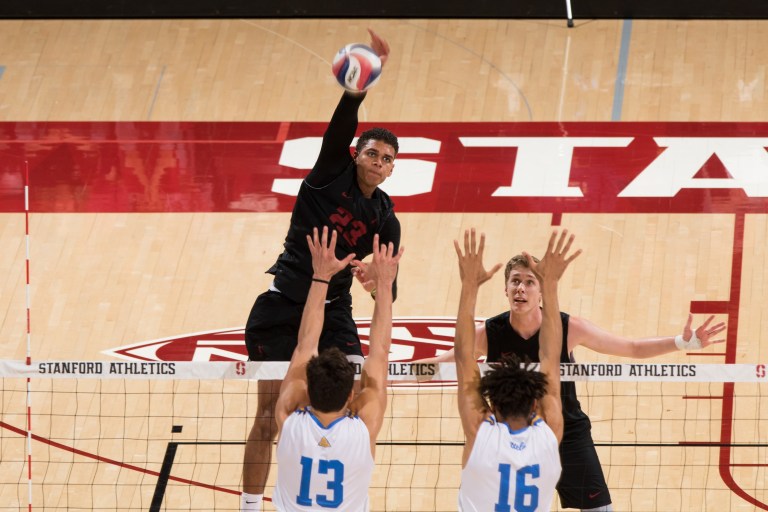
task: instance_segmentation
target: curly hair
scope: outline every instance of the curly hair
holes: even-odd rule
[[[379,127],[373,128],[363,132],[358,139],[356,145],[356,149],[359,153],[369,140],[374,140],[381,141],[392,146],[395,151],[395,156],[399,151],[399,145],[397,136],[387,129]]]
[[[492,363],[480,382],[480,393],[492,409],[499,419],[518,418],[526,418],[530,415],[535,401],[540,399],[546,395],[547,378],[543,373],[531,369],[532,363],[527,357],[523,360],[514,355],[504,355],[498,363]]]
[[[341,410],[345,405],[353,386],[355,374],[354,366],[338,348],[333,347],[311,358],[306,368],[308,393],[311,407],[320,412],[333,412]]]

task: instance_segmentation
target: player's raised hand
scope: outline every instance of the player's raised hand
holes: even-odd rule
[[[397,275],[398,267],[401,258],[404,253],[405,248],[401,246],[395,255],[394,243],[382,244],[379,243],[379,235],[375,234],[373,242],[373,256],[371,264],[368,267],[366,272],[370,280],[363,285],[374,283],[370,276],[375,276],[375,282],[376,288],[391,287]]]
[[[713,339],[727,328],[724,322],[720,322],[714,325],[710,326],[710,324],[714,318],[714,315],[710,315],[705,322],[693,331],[692,326],[693,316],[690,312],[686,324],[683,330],[682,341],[682,348],[688,350],[696,350],[707,347],[713,344],[721,343],[725,342],[725,339]]]
[[[464,251],[462,252],[459,242],[454,239],[454,246],[458,257],[460,276],[463,284],[474,285],[478,286],[489,280],[502,266],[499,262],[490,271],[485,269],[483,262],[483,257],[485,242],[485,234],[481,232],[480,239],[478,246],[475,227],[469,230],[465,230],[464,235]]]
[[[368,31],[371,37],[371,47],[376,53],[380,57],[382,68],[388,59],[390,51],[390,47],[386,40],[384,39],[371,29],[369,27]]]
[[[568,236],[568,230],[563,230],[558,239],[558,233],[555,229],[552,234],[548,243],[547,249],[542,259],[537,263],[529,253],[523,252],[528,262],[530,268],[541,282],[548,278],[558,281],[572,261],[581,254],[582,250],[578,249],[571,255],[568,254],[575,237],[574,235]]]
[[[357,280],[366,291],[370,293],[376,288],[375,282],[376,278],[374,272],[376,270],[367,263],[360,261],[362,260],[352,259],[351,265],[353,266],[352,273]]]
[[[347,255],[343,260],[339,260],[335,255],[335,251],[337,239],[337,232],[333,230],[329,239],[327,225],[322,230],[322,234],[320,235],[317,228],[313,228],[313,236],[307,235],[307,240],[312,257],[313,277],[319,279],[327,281],[338,272],[346,267],[355,257],[354,253]]]

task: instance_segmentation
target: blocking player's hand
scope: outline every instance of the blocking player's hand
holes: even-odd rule
[[[551,236],[544,257],[537,263],[529,253],[523,253],[527,260],[530,267],[541,283],[546,279],[558,281],[572,261],[581,254],[582,250],[580,248],[570,255],[568,254],[575,237],[574,235],[568,236],[568,230],[563,230],[558,239],[558,234],[555,230]]]
[[[375,276],[375,283],[377,288],[391,287],[397,275],[398,267],[401,258],[404,253],[405,248],[401,246],[395,255],[394,243],[390,242],[387,244],[380,244],[378,234],[375,234],[373,242],[373,259],[367,270],[369,282],[374,282],[370,277]]]
[[[353,266],[352,273],[364,289],[369,293],[376,289],[376,282],[375,267],[356,259],[352,259],[351,265]]]
[[[307,240],[312,257],[313,277],[327,281],[338,272],[348,266],[355,256],[354,252],[348,255],[343,260],[339,260],[336,256],[335,251],[337,239],[337,233],[334,229],[329,238],[328,233],[328,226],[322,228],[322,234],[320,235],[317,228],[313,228],[313,232],[312,236],[307,235]]]
[[[460,276],[463,284],[479,286],[490,279],[502,266],[499,262],[489,271],[485,269],[482,259],[483,259],[485,240],[485,234],[481,232],[479,246],[476,239],[476,231],[474,227],[469,230],[465,230],[464,235],[464,249],[463,253],[457,240],[454,240],[454,246],[458,257]]]

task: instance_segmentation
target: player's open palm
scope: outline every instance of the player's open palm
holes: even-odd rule
[[[328,230],[328,226],[322,228],[322,235],[319,235],[317,228],[313,228],[313,233],[311,237],[307,234],[307,240],[312,257],[313,277],[324,280],[328,280],[339,271],[347,267],[355,256],[354,252],[348,255],[343,260],[339,260],[336,256],[335,251],[337,239],[337,232],[333,229],[329,241]]]
[[[373,254],[372,261],[367,270],[368,276],[375,276],[379,286],[391,286],[397,275],[399,262],[404,252],[404,247],[400,247],[397,253],[395,253],[394,244],[391,242],[384,244],[379,244],[379,235],[375,234],[373,244]]]
[[[693,331],[692,326],[693,315],[689,313],[688,319],[683,331],[683,337],[684,341],[689,342],[693,341],[694,345],[688,348],[694,349],[699,348],[704,348],[710,345],[724,342],[726,339],[714,339],[726,329],[726,323],[722,322],[709,326],[714,318],[711,314],[703,324]],[[695,338],[691,335],[695,333]]]
[[[560,279],[570,263],[582,253],[581,249],[576,250],[573,254],[569,255],[570,250],[575,237],[574,235],[568,236],[568,230],[563,230],[559,237],[557,231],[553,232],[550,238],[547,249],[541,260],[537,263],[530,254],[523,252],[531,269],[536,275],[540,282],[547,278],[558,280]]]
[[[464,235],[464,248],[463,253],[457,240],[454,240],[454,246],[458,257],[460,274],[462,283],[480,285],[489,280],[501,267],[500,263],[496,264],[491,270],[486,270],[483,263],[483,257],[485,242],[485,234],[481,232],[479,244],[477,242],[476,231],[474,227],[469,230],[465,230]]]

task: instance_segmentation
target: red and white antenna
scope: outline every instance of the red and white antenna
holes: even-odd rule
[[[25,234],[26,289],[26,335],[27,339],[26,348],[26,362],[27,366],[31,366],[31,333],[30,292],[30,259],[29,226],[29,165],[27,160],[23,163],[25,167],[24,188]],[[31,402],[31,379],[27,376],[26,389],[27,436],[26,458],[27,462],[28,484],[28,510],[32,512],[32,445]]]

